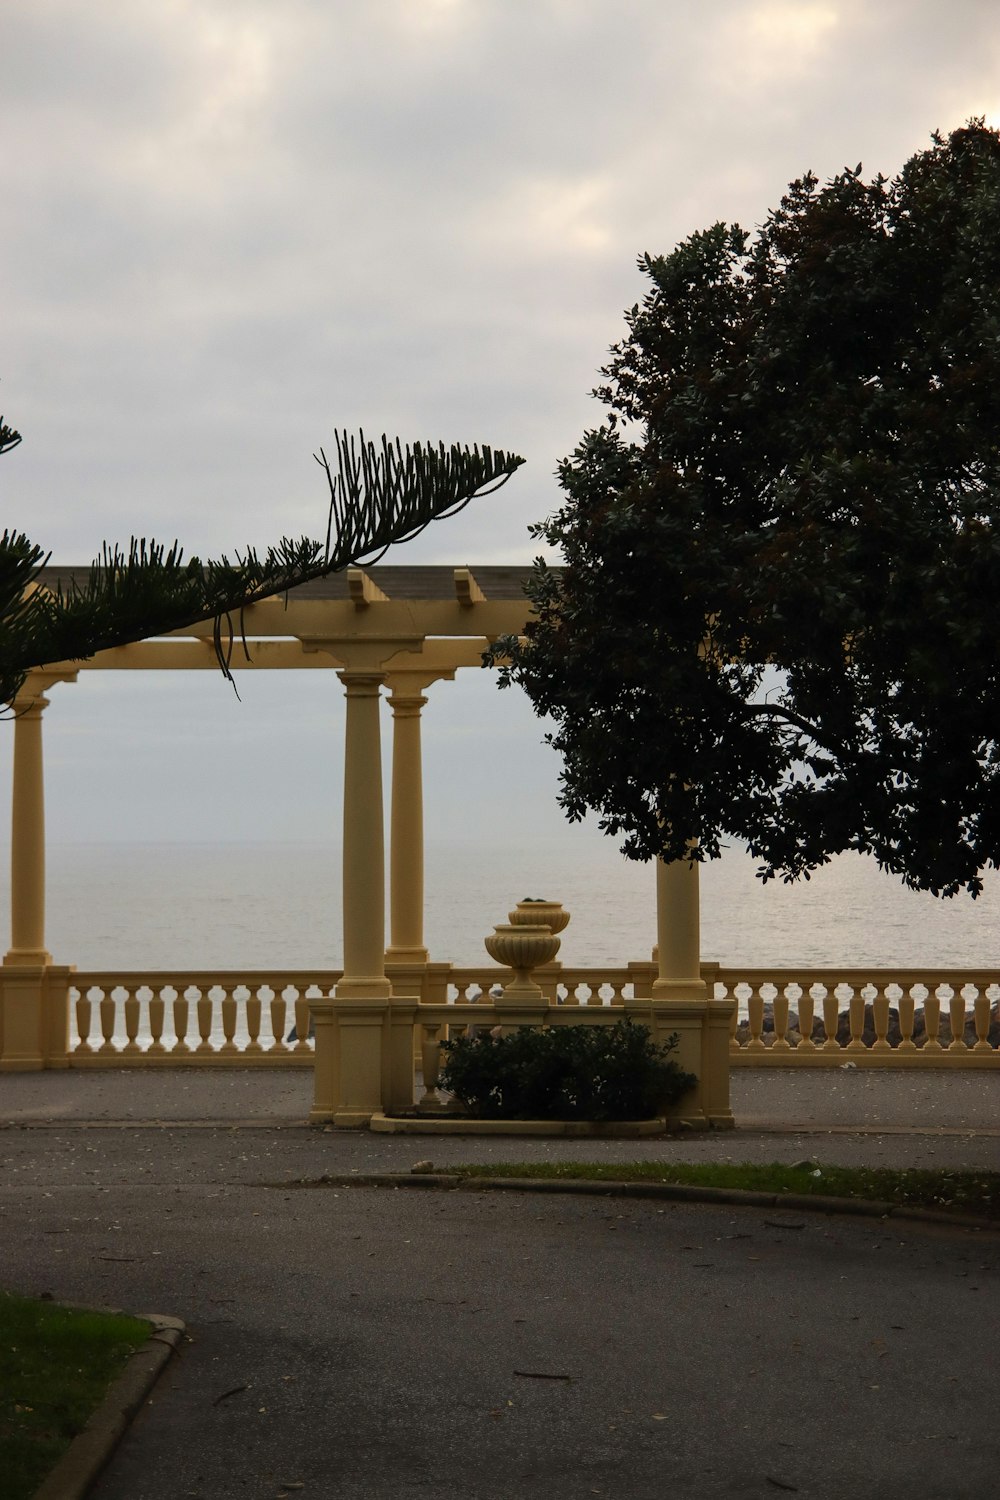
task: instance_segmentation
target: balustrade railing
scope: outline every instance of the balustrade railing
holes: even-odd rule
[[[969,969],[745,968],[705,964],[702,973],[717,998],[736,997],[737,1007],[731,1025],[730,1058],[734,1066],[838,1066],[991,1067],[1000,1065],[1000,970]],[[70,972],[67,980],[68,1060],[73,1067],[208,1065],[312,1066],[308,999],[332,995],[340,971],[102,971]],[[493,1003],[511,974],[486,963],[463,967],[432,965],[397,979],[397,992],[421,995],[414,1050],[417,1069],[430,1062],[425,1049],[445,1038],[468,1026],[497,1024]],[[648,998],[656,971],[647,961],[618,968],[544,966],[536,971],[551,1023],[610,1024],[627,1000]]]
[[[560,965],[541,966],[533,971],[533,977],[547,1000],[552,1004],[595,1007],[602,1005],[619,1006],[640,993],[648,994],[655,972],[651,963],[623,968],[571,968]],[[475,997],[496,995],[511,977],[510,972],[485,963],[481,966],[454,968],[447,977],[449,999],[471,1000]]]
[[[851,1063],[861,1066],[992,1067],[1000,1062],[1000,971],[963,969],[876,970],[868,969],[711,969],[717,996],[734,996],[739,1002],[731,1024],[730,1061],[737,1066],[833,1066]]]
[[[72,1066],[187,1065],[252,1065],[312,1066],[313,1057],[308,1000],[331,994],[340,972],[294,973],[279,971],[230,972],[95,972],[71,973],[68,984],[69,1052]]]

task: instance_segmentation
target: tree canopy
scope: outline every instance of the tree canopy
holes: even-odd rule
[[[0,537],[0,703],[12,704],[30,668],[91,657],[98,651],[214,619],[219,663],[228,674],[223,622],[231,646],[234,616],[248,605],[356,563],[375,560],[390,544],[410,540],[432,521],[455,513],[472,499],[504,484],[524,459],[484,446],[404,445],[383,438],[380,446],[337,433],[335,462],[321,449],[317,457],[326,474],[330,499],[324,540],[283,538],[262,555],[250,548],[232,558],[185,560],[181,547],[133,538],[128,551],[106,545],[83,582],[73,581],[52,591],[36,585],[48,555],[22,533],[6,531]],[[0,421],[0,455],[18,445],[21,435]]]
[[[592,809],[633,858],[715,858],[727,838],[746,842],[764,878],[804,876],[844,849],[869,853],[912,888],[977,894],[983,869],[1000,863],[1000,469],[1000,134],[975,119],[910,159],[896,177],[865,180],[860,165],[822,184],[810,173],[795,181],[756,233],[719,222],[665,255],[638,260],[650,290],[626,315],[627,335],[612,348],[597,395],[609,413],[559,468],[563,505],[532,533],[564,554],[562,572],[537,561],[529,590],[537,613],[523,642],[501,641],[494,656],[556,727],[548,737],[564,759],[560,799],[571,820]]]

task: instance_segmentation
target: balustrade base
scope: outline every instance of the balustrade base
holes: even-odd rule
[[[730,1068],[791,1068],[797,1070],[815,1068],[906,1069],[943,1071],[947,1069],[972,1070],[997,1070],[1000,1066],[1000,1050],[977,1051],[971,1046],[963,1052],[955,1052],[945,1049],[931,1051],[924,1055],[922,1051],[904,1052],[897,1050],[873,1052],[869,1049],[851,1053],[839,1046],[834,1050],[804,1052],[798,1047],[776,1053],[773,1048],[765,1046],[762,1050],[751,1052],[742,1048],[729,1054]]]
[[[124,1071],[156,1069],[180,1070],[191,1069],[240,1070],[267,1069],[272,1071],[282,1069],[314,1069],[314,1056],[311,1050],[303,1053],[279,1053],[269,1049],[258,1054],[247,1054],[244,1050],[230,1054],[212,1053],[200,1055],[193,1052],[185,1054],[170,1052],[152,1055],[147,1051],[129,1055],[122,1053],[110,1054],[73,1052],[65,1063],[57,1064],[48,1063],[45,1067],[64,1066],[76,1070],[110,1069]],[[0,1062],[0,1071],[6,1065]]]
[[[370,1117],[369,1128],[375,1133],[417,1135],[441,1135],[634,1139],[665,1135],[667,1131],[663,1118],[642,1121],[608,1122],[521,1120],[481,1120],[452,1116],[448,1118],[421,1116],[394,1117],[377,1111]]]

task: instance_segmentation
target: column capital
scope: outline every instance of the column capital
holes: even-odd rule
[[[75,683],[78,675],[77,671],[67,672],[63,671],[57,672],[34,669],[27,674],[25,680],[11,704],[15,717],[39,717],[50,702],[47,694],[55,684],[62,682]]]
[[[419,693],[406,692],[401,694],[397,689],[393,689],[390,682],[390,691],[388,701],[395,718],[419,718],[422,709],[428,702],[427,697]]]
[[[348,696],[353,697],[378,697],[385,680],[385,674],[367,669],[339,669],[336,674],[342,683]]]

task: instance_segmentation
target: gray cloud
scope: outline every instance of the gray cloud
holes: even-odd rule
[[[925,0],[619,0],[354,0],[347,3],[183,0],[149,6],[114,0],[83,8],[69,0],[25,0],[6,9],[0,71],[0,128],[5,147],[5,230],[0,247],[6,334],[0,405],[27,441],[0,466],[6,524],[24,527],[61,560],[88,560],[103,539],[153,532],[204,553],[323,527],[324,483],[310,456],[336,425],[513,447],[530,460],[506,491],[426,533],[399,561],[528,561],[534,549],[525,528],[559,503],[552,470],[601,412],[587,395],[626,307],[643,292],[634,261],[719,218],[758,223],[791,177],[812,166],[822,177],[849,163],[892,172],[939,126],[947,130],[974,112],[1000,118],[999,43],[992,0],[959,0],[946,12]],[[88,678],[48,713],[55,805],[90,743],[104,756],[141,729],[127,703],[177,705],[179,689],[162,682],[130,687]],[[148,733],[142,778],[108,787],[122,828],[134,827],[142,793],[165,767],[163,741]],[[483,735],[541,738],[531,716],[479,695],[471,712]],[[532,750],[522,772],[525,806],[551,805],[553,767]],[[268,763],[253,692],[243,708],[206,703],[250,732],[261,766]],[[171,717],[172,734],[196,746],[207,727],[201,712]],[[165,805],[181,796],[170,776],[161,785]]]

